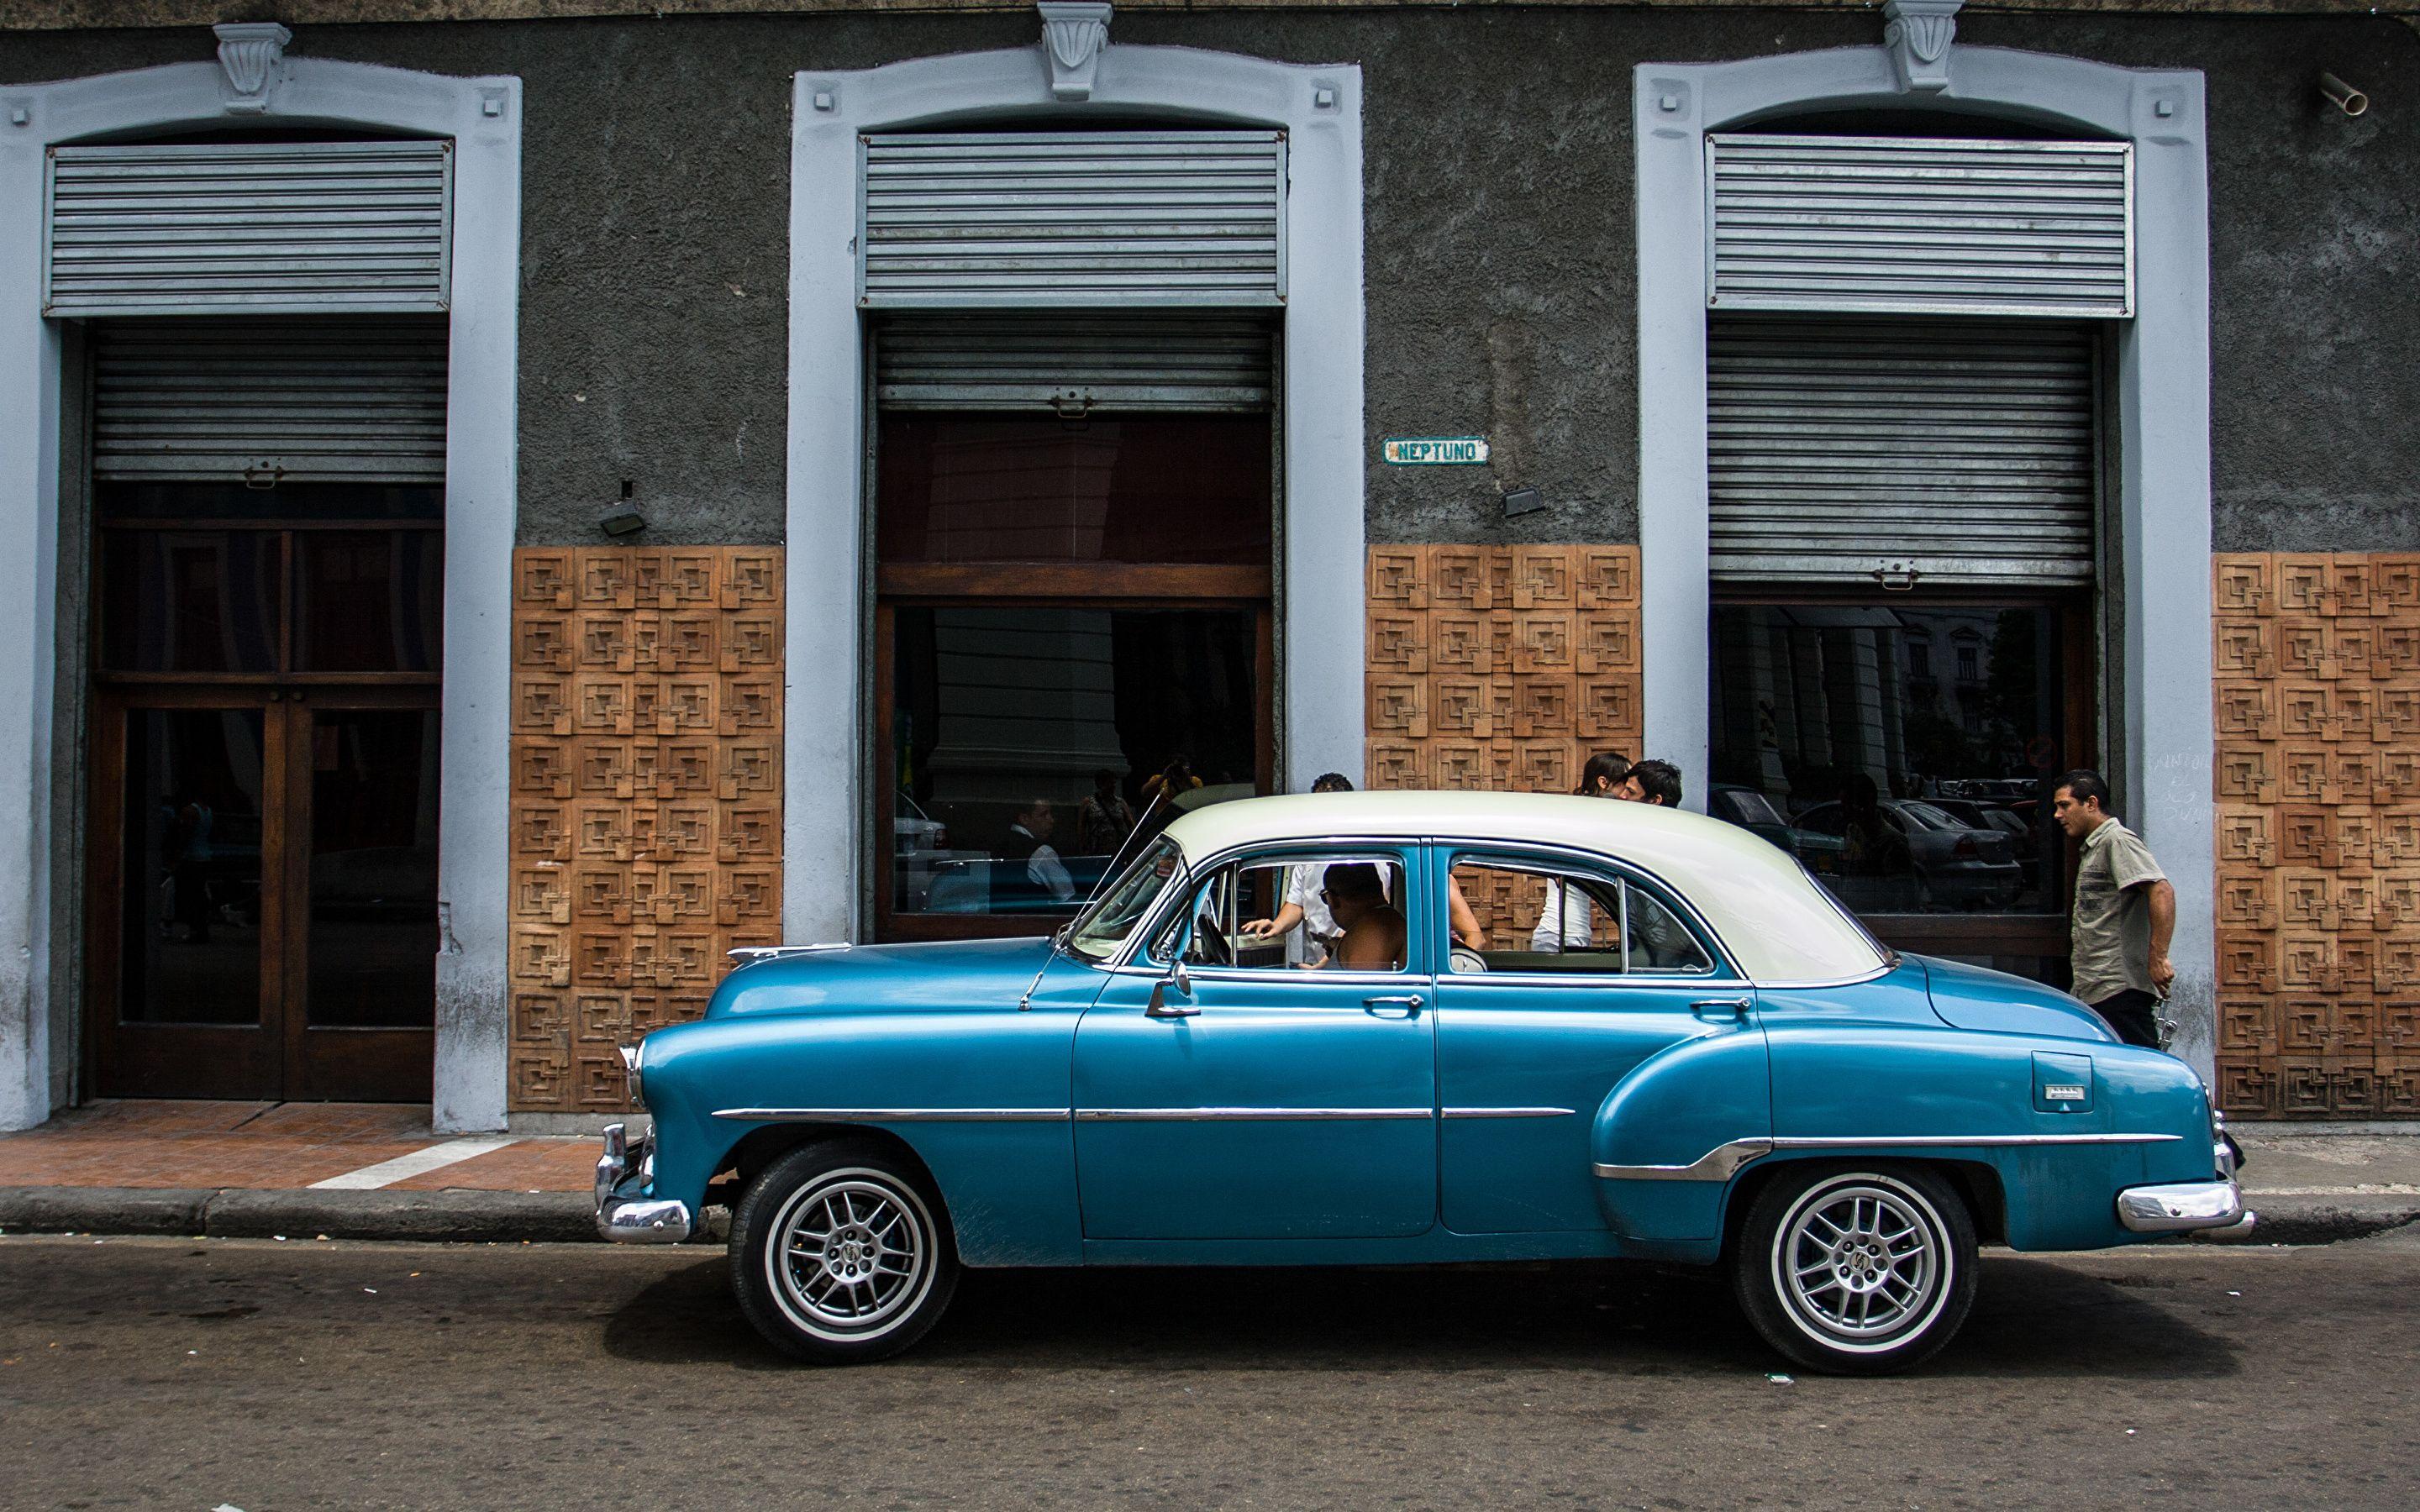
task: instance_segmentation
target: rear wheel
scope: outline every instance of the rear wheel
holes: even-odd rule
[[[843,1142],[814,1145],[793,1151],[768,1167],[746,1193],[734,1215],[728,1246],[734,1288],[744,1315],[769,1341],[800,1359],[820,1364],[863,1363],[887,1357],[912,1346],[939,1319],[954,1289],[959,1269],[945,1211],[923,1174],[892,1151],[875,1145]]]
[[[1910,1368],[1941,1350],[1961,1327],[1974,1301],[1977,1241],[1971,1217],[1958,1195],[1939,1177],[1920,1168],[1823,1164],[1785,1169],[1758,1196],[1748,1213],[1735,1257],[1734,1285],[1743,1308],[1770,1344],[1804,1367],[1847,1374],[1884,1374]]]

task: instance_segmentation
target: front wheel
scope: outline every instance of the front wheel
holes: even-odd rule
[[[1774,1348],[1805,1367],[1842,1374],[1885,1374],[1910,1368],[1943,1349],[1962,1325],[1975,1298],[1977,1242],[1972,1219],[1961,1198],[1940,1177],[1918,1168],[1811,1165],[1784,1170],[1755,1198],[1736,1251],[1734,1285],[1744,1311]]]
[[[954,1290],[959,1269],[945,1211],[922,1172],[889,1149],[861,1143],[826,1143],[797,1149],[768,1166],[750,1187],[734,1214],[728,1244],[733,1283],[742,1312],[766,1338],[798,1358],[818,1364],[865,1363],[897,1354],[920,1339],[938,1320]]]

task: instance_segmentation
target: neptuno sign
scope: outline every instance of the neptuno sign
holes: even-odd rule
[[[1391,438],[1384,440],[1382,455],[1385,462],[1397,465],[1475,465],[1487,463],[1490,454],[1487,440],[1478,437],[1450,437],[1446,438]]]

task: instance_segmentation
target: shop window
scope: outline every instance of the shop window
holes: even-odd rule
[[[930,938],[1044,933],[1075,916],[1117,860],[1193,807],[1270,789],[1274,766],[1271,576],[1274,431],[1266,409],[1221,411],[1205,406],[1176,412],[885,410],[876,420],[876,924],[883,938]]]
[[[2068,598],[1931,603],[1891,601],[1719,602],[1714,612],[1712,785],[1708,811],[1757,833],[1792,855],[1888,942],[2051,976],[2064,949],[2066,849],[2051,817],[2047,784],[2089,749],[2088,670],[2073,664],[2087,643],[2081,606]],[[1916,673],[1923,645],[1946,637],[1957,647],[1963,687],[1944,687]]]

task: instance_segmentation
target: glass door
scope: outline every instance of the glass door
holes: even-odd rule
[[[418,1101],[429,1095],[436,949],[436,707],[421,689],[256,689],[196,687],[134,690],[104,698],[95,723],[93,967],[100,1089],[103,1095]]]
[[[430,1096],[437,927],[436,844],[442,573],[442,495],[432,486],[288,483],[269,490],[222,483],[174,481],[98,486],[88,970],[97,1088],[104,1095],[425,1102]]]
[[[100,1092],[111,1096],[276,1097],[283,1074],[278,972],[285,816],[272,796],[287,786],[283,722],[271,719],[266,690],[191,688],[105,701],[94,711],[91,995],[101,1032],[96,1038]]]

